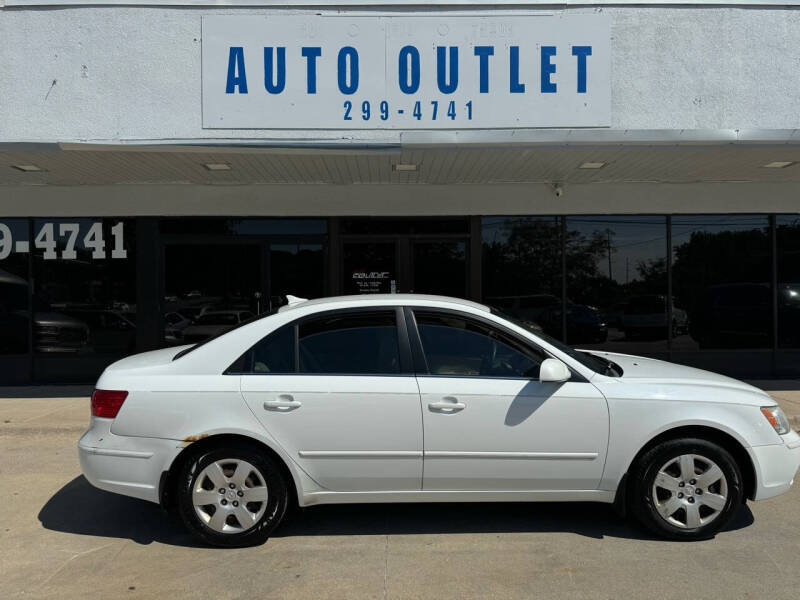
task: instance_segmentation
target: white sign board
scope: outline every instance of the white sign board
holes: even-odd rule
[[[424,129],[598,127],[610,125],[610,20],[603,14],[493,17],[451,16],[432,17],[384,16],[203,16],[202,43],[202,99],[204,128],[245,129]]]

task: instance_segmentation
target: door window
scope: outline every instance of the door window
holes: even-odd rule
[[[528,346],[508,335],[478,321],[447,313],[414,311],[429,374],[433,375],[456,376],[507,377],[538,378],[540,363],[548,357],[543,351]]]
[[[390,310],[329,315],[300,323],[298,332],[299,350],[299,369],[301,373],[374,374],[394,374],[400,372],[399,348],[395,312]]]
[[[246,373],[263,374],[283,374],[295,372],[295,346],[294,325],[287,325],[271,333],[256,344],[234,363],[226,372],[232,374]]]

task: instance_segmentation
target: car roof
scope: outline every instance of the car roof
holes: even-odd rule
[[[398,294],[372,294],[326,297],[303,301],[281,307],[278,312],[283,312],[313,306],[324,306],[328,305],[332,308],[342,304],[350,304],[357,302],[364,306],[387,304],[412,304],[416,302],[439,302],[451,304],[456,304],[491,313],[490,307],[468,300],[452,297],[433,295],[400,293]]]

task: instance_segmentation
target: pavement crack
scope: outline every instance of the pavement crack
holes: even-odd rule
[[[119,542],[113,542],[108,544],[107,544],[81,552],[75,554],[66,560],[52,573],[39,585],[39,589],[43,587],[58,574],[71,562],[75,559],[109,547],[114,545]]]

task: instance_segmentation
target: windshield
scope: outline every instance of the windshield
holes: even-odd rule
[[[526,330],[545,341],[559,350],[593,371],[607,376],[618,377],[622,375],[622,369],[615,363],[604,358],[591,354],[587,352],[579,351],[544,333],[536,326],[530,323],[516,318],[492,307],[491,312],[516,325]]]

